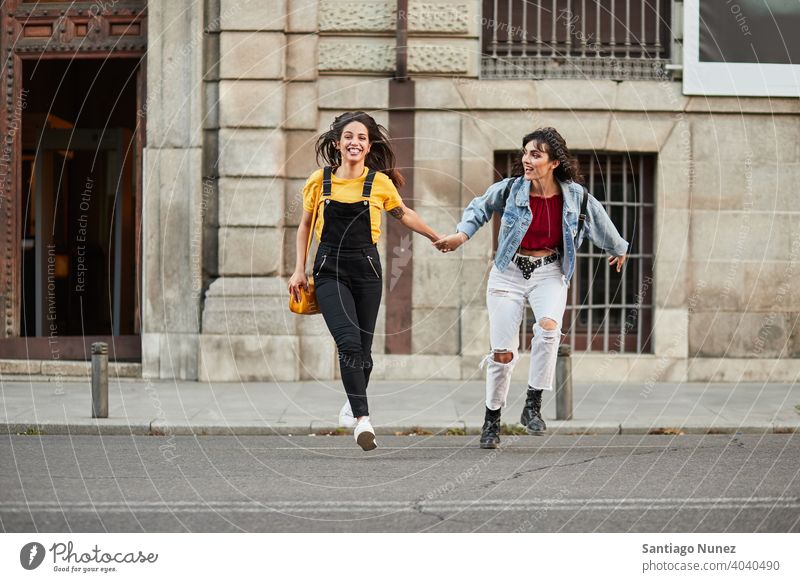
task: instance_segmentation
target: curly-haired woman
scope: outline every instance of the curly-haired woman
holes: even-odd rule
[[[295,270],[289,282],[289,291],[298,300],[300,287],[307,288],[308,280],[305,273],[307,243],[313,215],[317,213],[315,233],[320,242],[313,266],[317,300],[327,326],[337,345],[341,375],[348,400],[339,413],[340,424],[353,429],[356,442],[366,451],[376,447],[374,430],[370,422],[366,392],[372,368],[371,346],[382,293],[382,270],[376,245],[381,231],[381,211],[385,210],[408,228],[434,241],[440,238],[416,213],[405,206],[396,188],[405,182],[395,166],[395,158],[385,129],[365,112],[349,112],[336,117],[329,130],[320,136],[316,145],[317,162],[322,161],[325,168],[316,171],[308,178],[303,191],[303,213],[297,233]]]
[[[543,434],[546,429],[540,410],[543,390],[552,390],[563,314],[565,310],[568,284],[575,270],[576,252],[585,236],[610,255],[608,263],[620,271],[628,253],[628,243],[621,237],[601,204],[583,188],[577,160],[570,152],[563,137],[552,127],[538,129],[524,137],[521,161],[522,175],[502,180],[490,186],[483,196],[475,198],[465,209],[456,233],[435,242],[438,249],[444,252],[453,251],[468,240],[497,212],[503,213],[497,248],[487,287],[487,306],[489,315],[491,352],[483,362],[487,366],[485,419],[480,440],[480,448],[498,448],[501,408],[505,405],[513,370],[518,359],[519,331],[526,302],[530,303],[536,318],[532,342],[527,397],[520,421],[530,434]]]

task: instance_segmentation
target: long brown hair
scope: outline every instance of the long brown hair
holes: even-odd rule
[[[315,148],[317,164],[326,165],[336,168],[341,165],[341,154],[335,143],[340,140],[344,129],[350,122],[361,122],[367,129],[371,148],[365,159],[365,165],[369,168],[382,172],[388,176],[397,187],[403,186],[405,181],[401,173],[395,168],[396,160],[395,155],[390,145],[388,133],[386,129],[375,121],[373,117],[362,111],[347,112],[335,118],[329,129],[318,138]]]
[[[544,127],[537,129],[523,137],[522,144],[523,149],[532,140],[538,150],[548,155],[551,160],[556,159],[560,162],[554,171],[555,178],[562,182],[570,181],[582,184],[584,179],[580,171],[578,160],[569,150],[564,139],[554,127]],[[519,175],[523,175],[521,159],[515,165],[515,170],[519,168]]]

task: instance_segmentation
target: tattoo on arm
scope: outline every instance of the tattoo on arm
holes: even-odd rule
[[[405,213],[402,207],[401,206],[388,211],[390,215],[399,220],[401,220],[405,214]]]

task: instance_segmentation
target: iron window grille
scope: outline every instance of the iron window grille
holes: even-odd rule
[[[587,188],[603,205],[620,232],[631,244],[627,260],[621,273],[606,263],[609,256],[586,239],[577,253],[575,273],[571,281],[562,328],[565,337],[562,342],[571,346],[574,351],[633,353],[652,353],[653,291],[653,233],[654,209],[655,156],[649,154],[611,153],[577,153]],[[494,156],[497,179],[511,175],[513,164],[519,152],[499,152]],[[520,334],[520,350],[529,351],[535,315],[527,305]],[[494,215],[494,244],[496,250],[500,216]]]
[[[665,78],[672,40],[671,21],[671,0],[483,0],[481,77],[489,79],[534,78],[598,78],[619,80],[660,79]]]

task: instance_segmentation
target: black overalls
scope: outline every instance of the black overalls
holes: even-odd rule
[[[370,169],[365,180],[361,202],[345,203],[331,199],[331,167],[325,167],[323,174],[322,212],[324,218],[320,242],[313,269],[318,304],[328,327],[337,345],[342,380],[355,417],[369,415],[366,391],[372,367],[371,347],[382,291],[381,264],[376,246],[372,241],[370,210],[370,197],[375,171]]]

